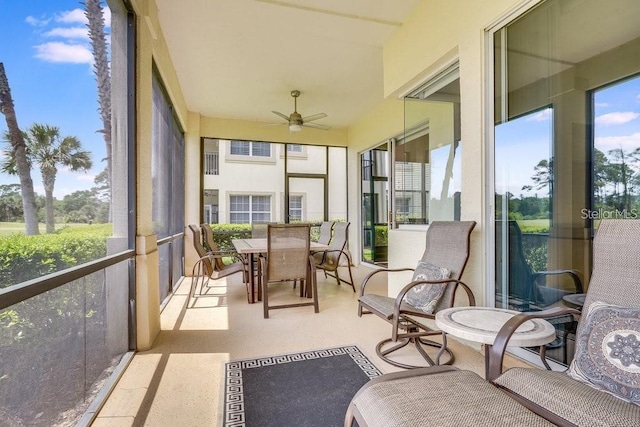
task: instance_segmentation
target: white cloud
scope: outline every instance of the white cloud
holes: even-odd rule
[[[608,113],[600,116],[595,119],[596,124],[607,125],[615,125],[624,124],[629,122],[639,117],[640,117],[640,113],[632,112],[614,112],[612,113]]]
[[[35,46],[37,52],[35,56],[38,58],[48,62],[60,63],[91,64],[93,63],[93,56],[90,50],[86,46],[78,44],[71,44],[59,42],[50,42]]]
[[[27,16],[25,20],[28,24],[33,26],[40,27],[45,26],[49,23],[50,19],[41,19],[31,16]]]
[[[88,39],[88,28],[77,27],[65,28],[57,27],[45,33],[44,36],[49,37],[58,37],[70,39]]]
[[[87,24],[88,21],[84,13],[83,9],[76,8],[70,11],[65,11],[60,13],[56,15],[55,19],[57,22],[68,23],[76,23]]]
[[[111,26],[111,12],[109,8],[108,7],[104,7],[103,9],[103,13],[105,21],[105,26],[106,28],[110,28]]]
[[[629,152],[634,150],[640,147],[640,132],[631,135],[623,136],[597,137],[595,141],[595,146],[606,154],[610,150],[622,148],[624,151]]]
[[[526,121],[539,122],[548,121],[551,119],[552,115],[552,109],[548,108],[548,109],[543,110],[527,118]]]
[[[86,17],[84,9],[77,8],[69,11],[62,12],[56,15],[55,19],[57,22],[68,23],[76,23],[87,24],[88,20]],[[109,7],[105,7],[102,9],[105,22],[105,27],[110,29],[111,23],[111,13]]]

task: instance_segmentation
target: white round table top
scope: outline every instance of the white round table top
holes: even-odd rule
[[[487,307],[454,307],[437,312],[435,321],[437,326],[443,331],[456,337],[484,344],[493,345],[497,333],[504,324],[515,315],[520,314],[518,311]],[[515,332],[509,341],[509,346],[527,347],[547,344],[556,338],[555,328],[550,323],[543,319],[531,319],[522,324]]]

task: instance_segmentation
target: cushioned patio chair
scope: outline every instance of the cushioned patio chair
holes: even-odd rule
[[[351,258],[347,250],[349,222],[336,222],[333,227],[333,235],[330,242],[328,250],[323,251],[319,264],[314,254],[314,259],[316,262],[316,268],[324,271],[325,277],[328,275],[334,277],[339,285],[343,282],[351,286],[354,292],[356,291],[351,269]],[[339,267],[347,267],[350,281],[348,281],[339,277]]]
[[[269,311],[275,309],[308,306],[313,306],[315,313],[319,312],[318,299],[315,276],[315,264],[310,253],[310,224],[268,224],[267,231],[267,251],[266,256],[259,258],[260,267],[264,318],[269,318]],[[312,302],[298,302],[273,305],[269,303],[269,286],[274,282],[295,281],[300,281],[300,298],[312,297]]]
[[[637,247],[640,237],[640,220],[602,220],[593,243],[593,269],[582,314],[575,309],[556,307],[542,311],[521,313],[511,319],[501,328],[489,352],[489,368],[486,381],[473,372],[449,367],[433,367],[384,375],[364,385],[351,401],[345,419],[345,426],[351,426],[354,419],[363,427],[435,425],[442,426],[510,426],[514,425],[603,426],[640,426],[640,276],[640,254]],[[576,355],[567,371],[554,371],[535,368],[511,368],[503,373],[503,359],[511,334],[523,323],[532,318],[545,318],[560,315],[580,316],[576,339]]]
[[[452,363],[454,356],[447,347],[445,333],[426,324],[421,319],[435,319],[435,314],[440,310],[453,306],[457,291],[460,287],[465,291],[470,305],[475,305],[475,300],[472,292],[468,286],[460,280],[469,256],[470,236],[476,221],[435,221],[430,224],[426,234],[426,247],[421,260],[416,268],[382,269],[370,273],[363,281],[360,291],[358,314],[373,313],[392,324],[391,338],[379,342],[376,348],[377,355],[389,364],[404,368],[413,368],[417,366],[405,364],[391,358],[394,352],[410,344],[415,346],[428,365],[440,364],[440,357],[446,353],[449,358],[443,364]],[[414,271],[412,281],[404,287],[396,297],[391,297],[367,293],[367,285],[372,277],[383,272],[399,272],[402,271]],[[429,355],[424,346],[439,349],[434,359]],[[438,335],[442,337],[442,344],[424,337]]]

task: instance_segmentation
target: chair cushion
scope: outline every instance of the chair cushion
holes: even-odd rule
[[[443,294],[447,284],[421,284],[414,287],[408,291],[404,298],[405,301],[412,306],[428,314],[433,314],[435,307]],[[412,281],[432,281],[446,279],[450,277],[451,272],[445,268],[436,266],[427,262],[419,262],[414,272]]]
[[[578,426],[623,426],[640,425],[640,407],[624,401],[584,383],[573,379],[567,373],[540,369],[526,368],[513,368],[508,370],[494,381],[494,383],[554,413]]]
[[[379,382],[365,385],[352,401],[363,422],[367,427],[452,426],[553,426],[549,422],[530,411],[473,372],[464,370],[414,376]]]
[[[619,398],[640,405],[640,308],[628,308],[606,304],[601,302],[595,302],[590,305],[586,318],[582,320],[580,332],[576,339],[576,352],[568,373],[575,379],[612,394]]]

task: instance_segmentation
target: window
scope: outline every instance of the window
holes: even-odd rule
[[[271,145],[270,143],[260,142],[252,142],[251,153],[252,156],[261,157],[269,157],[271,154]]]
[[[260,223],[264,223],[271,222],[271,196],[251,195],[232,195],[230,198],[230,223],[237,224]]]
[[[219,175],[219,156],[217,152],[205,152],[204,159],[204,171],[205,175]]]
[[[287,152],[290,153],[302,153],[303,151],[303,146],[299,144],[287,144]]]
[[[258,157],[271,157],[271,144],[266,142],[242,141],[232,140],[234,141],[230,141],[230,154],[235,155],[249,156]]]
[[[230,153],[233,155],[242,155],[249,156],[250,154],[250,142],[248,141],[231,141],[230,144]]]
[[[397,139],[395,147],[395,181],[394,188],[396,197],[406,198],[411,200],[407,215],[395,218],[395,223],[400,227],[404,224],[424,224],[437,220],[460,220],[461,175],[460,104],[459,70],[457,61],[445,69],[434,78],[405,98],[405,133]]]
[[[293,195],[289,197],[289,221],[302,221],[303,217],[303,196],[300,195],[296,196]]]

